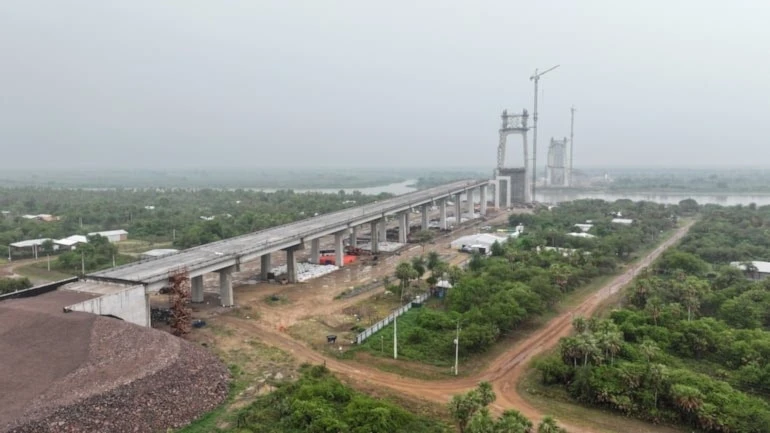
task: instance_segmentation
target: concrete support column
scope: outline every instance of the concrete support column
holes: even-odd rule
[[[320,239],[320,238],[316,238],[311,240],[311,248],[309,260],[310,263],[317,264],[319,263]]]
[[[357,247],[358,229],[357,225],[351,228],[351,234],[349,242],[349,245],[354,248]]]
[[[410,233],[410,214],[411,210],[407,210],[406,212],[405,210],[405,214],[404,219],[405,217],[406,234],[407,240]]]
[[[510,208],[513,206],[514,198],[513,189],[514,181],[513,183],[514,178],[513,176],[509,176],[507,181],[508,187],[508,194],[507,207]],[[523,199],[526,201],[527,194],[525,189],[525,193]]]
[[[407,243],[408,229],[408,223],[407,225],[408,217],[408,211],[405,211],[397,215],[399,226],[399,242],[404,244]]]
[[[287,275],[288,283],[297,283],[297,273],[296,269],[297,265],[296,259],[295,248],[290,248],[286,250]]]
[[[499,209],[500,205],[499,200],[500,194],[500,190],[499,181],[495,180],[494,184],[494,188],[493,205],[494,205],[495,209]]]
[[[268,274],[271,270],[271,254],[267,253],[262,255],[260,259],[261,259],[261,279],[266,282],[268,278]]]
[[[475,190],[471,189],[466,191],[466,195],[468,214],[469,212],[469,218],[472,218],[475,212],[474,205],[474,191]]]
[[[447,229],[447,220],[446,222],[447,214],[447,199],[445,198],[440,200],[439,204],[440,216],[440,227],[443,231]]]
[[[377,221],[372,221],[370,224],[371,249],[372,253],[377,253],[378,251],[377,226]]]
[[[344,254],[343,239],[347,231],[341,231],[334,234],[335,263],[339,267],[344,267]]]
[[[147,327],[151,327],[152,325],[151,312],[151,306],[150,297],[149,293],[145,293],[145,307],[146,315],[145,326]]]
[[[425,204],[421,206],[421,230],[427,230],[429,229],[428,224],[428,211],[429,205]]]
[[[220,295],[221,305],[224,307],[229,307],[234,305],[233,293],[232,284],[232,278],[233,266],[231,266],[217,271],[220,277]]]
[[[462,194],[458,193],[455,196],[455,212],[456,222],[455,227],[457,227],[460,225],[461,221],[462,214],[461,209],[461,195]]]
[[[191,278],[191,303],[200,303],[204,302],[203,279],[202,275]]]
[[[387,225],[386,218],[384,215],[381,220],[380,219],[378,223],[379,227],[379,232],[378,241],[381,242],[387,242]]]
[[[481,217],[486,216],[487,210],[487,185],[482,185],[480,188],[480,213]]]

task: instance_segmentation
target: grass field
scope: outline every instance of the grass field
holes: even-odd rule
[[[56,281],[76,276],[72,274],[55,270],[47,271],[47,262],[39,262],[37,263],[33,263],[16,268],[15,272],[22,276],[29,278],[32,283],[36,285],[48,282]]]

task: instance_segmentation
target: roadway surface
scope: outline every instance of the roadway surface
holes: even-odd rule
[[[191,248],[174,255],[137,262],[90,274],[89,278],[119,282],[148,284],[166,281],[170,272],[176,269],[185,268],[193,275],[195,270],[200,275],[203,270],[210,271],[253,259],[258,255],[281,250],[327,234],[332,230],[340,230],[358,225],[416,206],[487,184],[486,180],[465,180],[414,192],[377,202],[318,216],[244,235]]]

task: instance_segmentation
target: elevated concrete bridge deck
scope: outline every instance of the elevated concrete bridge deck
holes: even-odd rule
[[[268,255],[263,264],[269,263],[269,254],[277,251],[304,248],[305,243],[333,233],[341,251],[341,235],[350,229],[366,223],[374,224],[388,215],[405,214],[412,208],[423,207],[423,225],[427,224],[425,207],[436,201],[459,195],[480,187],[484,198],[488,180],[466,180],[414,192],[375,203],[359,206],[323,215],[188,249],[174,255],[137,262],[88,275],[87,279],[93,281],[104,281],[129,285],[144,284],[146,291],[157,291],[168,283],[169,272],[185,267],[192,279],[217,270],[223,276],[243,263]],[[224,276],[222,281],[223,287],[230,284],[228,276]],[[486,209],[486,199],[482,198],[482,208]],[[195,301],[196,280],[193,285]]]

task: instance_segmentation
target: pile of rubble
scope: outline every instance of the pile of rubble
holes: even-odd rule
[[[339,269],[339,267],[335,265],[322,265],[307,263],[297,263],[296,269],[298,282],[302,282],[323,276],[333,272]],[[287,273],[287,265],[281,265],[272,269],[271,272],[276,275],[283,275]]]
[[[10,331],[0,337],[0,343],[14,343],[14,352],[7,361],[30,360],[5,365],[12,368],[12,376],[5,382],[5,368],[0,368],[0,404],[0,432],[26,433],[39,432],[155,432],[180,427],[218,406],[227,397],[229,374],[225,366],[212,354],[200,347],[163,332],[138,326],[115,319],[83,313],[67,313],[39,310],[30,304],[35,298],[0,303],[0,325],[7,325]]]

